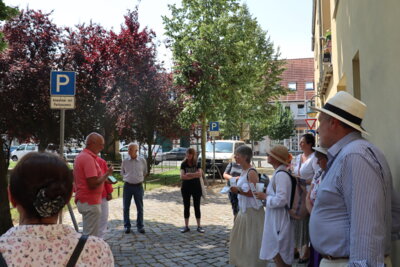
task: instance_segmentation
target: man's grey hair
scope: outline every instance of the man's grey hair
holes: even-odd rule
[[[235,152],[237,154],[239,154],[244,157],[246,162],[249,163],[250,163],[253,156],[253,153],[251,148],[245,145],[242,145],[238,147]]]
[[[128,150],[129,148],[129,147],[133,146],[137,146],[135,147],[139,148],[139,146],[136,142],[132,142],[128,144]]]

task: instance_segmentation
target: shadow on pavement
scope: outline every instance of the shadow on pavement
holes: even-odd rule
[[[180,189],[176,190],[177,188],[176,186],[168,187],[176,189],[174,190],[170,190],[166,187],[160,189],[156,191],[145,192],[144,199],[151,199],[156,200],[162,202],[172,202],[183,205]],[[202,197],[201,204],[206,205],[207,203],[211,203],[219,205],[223,205],[230,204],[229,197],[228,199],[228,194],[223,194],[219,193],[225,184],[216,183],[207,187],[207,197],[205,201]]]
[[[111,220],[109,223],[111,230],[106,234],[105,239],[110,246],[114,255],[116,266],[139,266],[144,263],[144,266],[228,266],[228,245],[230,229],[225,226],[219,225],[204,225],[205,234],[198,233],[192,225],[191,231],[183,234],[181,233],[179,228],[172,224],[157,222],[146,222],[146,233],[142,234],[138,233],[135,228],[130,234],[124,234],[123,223],[121,220]]]

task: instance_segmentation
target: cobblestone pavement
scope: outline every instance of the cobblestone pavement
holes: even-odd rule
[[[214,266],[229,266],[228,261],[228,248],[229,234],[233,224],[233,217],[227,195],[218,193],[224,184],[218,183],[208,188],[208,197],[206,202],[202,201],[202,225],[205,230],[205,234],[197,233],[193,207],[191,209],[190,232],[183,234],[179,231],[184,224],[183,215],[183,205],[179,187],[164,187],[145,192],[144,203],[144,219],[146,234],[140,234],[133,227],[131,234],[125,234],[122,217],[122,199],[114,199],[109,202],[110,211],[109,218],[109,229],[105,237],[113,252],[115,260],[115,266]],[[131,207],[131,219],[134,226],[136,217],[136,209],[134,203]],[[74,214],[81,228],[81,216],[75,209]],[[66,223],[71,224],[70,216],[65,214]]]

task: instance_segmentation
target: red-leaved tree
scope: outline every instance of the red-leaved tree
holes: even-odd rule
[[[74,137],[81,140],[89,133],[93,131],[97,131],[107,136],[112,135],[114,128],[114,119],[106,113],[106,101],[105,92],[107,85],[113,77],[111,76],[110,53],[110,40],[109,32],[99,25],[90,23],[89,25],[78,25],[76,31],[66,27],[67,38],[65,38],[61,69],[75,71],[77,80],[76,83],[76,109],[72,110],[67,118],[68,123],[75,126],[66,128],[66,136]],[[111,89],[107,93],[112,94]]]
[[[8,140],[15,138],[22,140],[30,138],[40,142],[40,149],[44,149],[49,142],[56,142],[58,135],[58,113],[50,109],[49,96],[50,87],[49,82],[50,71],[57,67],[60,50],[60,29],[50,21],[48,15],[38,11],[26,10],[4,24],[1,30],[9,46],[0,55],[0,131],[2,143],[7,135]],[[8,198],[3,201],[3,196],[6,196],[6,187],[0,187],[0,193],[2,200],[0,204],[0,234],[9,228],[11,223]],[[0,173],[0,181],[7,183],[6,176],[8,164],[6,157],[1,159],[0,165],[2,169]]]
[[[113,67],[111,68],[114,78],[109,90],[109,100],[106,105],[109,111],[116,119],[116,127],[122,139],[127,140],[136,140],[149,146],[147,157],[149,170],[153,161],[152,146],[155,142],[156,135],[167,137],[173,137],[178,136],[181,130],[175,119],[181,110],[183,104],[179,102],[180,89],[173,86],[171,76],[166,74],[164,70],[156,63],[156,47],[154,41],[155,34],[146,28],[139,30],[140,26],[138,19],[138,11],[129,11],[125,18],[125,25],[122,26],[119,34],[111,33],[112,42],[115,46],[110,46],[111,52],[113,56]]]

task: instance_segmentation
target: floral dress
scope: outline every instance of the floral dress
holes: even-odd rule
[[[68,225],[52,224],[50,225],[22,225],[11,228],[4,234],[0,238],[0,250],[8,266],[39,266],[44,267],[49,266],[66,266],[76,246],[81,235]],[[104,240],[90,235],[85,245],[77,262],[76,266],[114,266],[114,261],[112,253],[108,244]]]

